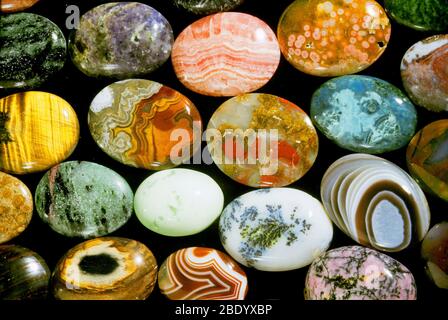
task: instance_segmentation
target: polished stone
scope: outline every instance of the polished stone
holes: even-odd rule
[[[133,198],[133,192],[125,180],[115,172],[103,166],[89,162],[72,161],[63,163],[54,167],[46,173],[37,186],[35,197],[35,202],[37,211],[42,220],[50,225],[53,230],[68,237],[74,237],[91,238],[106,235],[116,230],[126,223],[132,214]]]
[[[39,0],[1,0],[0,3],[0,12],[9,13],[17,12],[25,10],[31,7],[36,4]]]
[[[173,41],[173,31],[168,21],[158,11],[147,5],[135,2],[115,2],[104,4],[94,8],[83,15],[78,28],[72,35],[69,42],[69,49],[73,63],[86,75],[94,77],[109,77],[121,79],[145,75],[160,67],[170,57]]]
[[[428,233],[422,243],[422,256],[426,263],[426,271],[431,280],[435,283],[438,288],[448,289],[448,222],[441,222],[443,223],[436,224]]]
[[[210,14],[218,12],[227,11],[232,10],[236,8],[244,2],[244,0],[172,0],[173,3],[178,7],[186,10],[192,13],[201,15]]]
[[[311,117],[318,128],[325,136],[341,147],[353,151],[374,154],[388,152],[402,148],[409,142],[416,130],[417,116],[415,108],[411,102],[398,88],[387,82],[377,78],[366,76],[344,76],[327,81],[314,93],[311,104]]]

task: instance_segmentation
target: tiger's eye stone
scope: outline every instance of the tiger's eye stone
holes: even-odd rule
[[[26,248],[16,245],[4,245],[0,247],[0,300],[11,300],[46,299],[48,294],[48,287],[51,274],[47,265],[43,259],[36,253]]]
[[[448,202],[448,118],[431,123],[418,132],[411,141],[408,147],[406,155],[407,163],[410,173],[424,189],[438,196]]]
[[[426,263],[426,270],[428,275],[439,288],[448,289],[448,222],[443,222],[434,226],[428,233],[422,243],[422,256]]]
[[[63,161],[73,152],[78,142],[80,129],[77,115],[71,106],[64,99],[49,93],[32,91],[10,95],[0,100],[0,170],[15,174],[23,174],[37,172],[46,170],[54,165]]]
[[[218,12],[227,11],[234,9],[238,6],[242,4],[245,0],[171,0],[177,7],[182,8],[186,10],[195,14],[210,14]]]
[[[23,232],[31,221],[33,210],[33,200],[31,192],[25,184],[18,179],[0,171],[0,244],[9,241]]]
[[[126,180],[110,169],[95,163],[72,161],[56,165],[45,174],[37,186],[35,197],[35,202],[37,211],[42,220],[50,225],[53,230],[65,236],[89,238],[106,235],[116,230],[126,223],[132,214],[133,198],[133,193]]]
[[[356,73],[365,69],[375,62],[385,51],[391,35],[391,26],[388,18],[384,10],[376,1],[368,0],[296,0],[287,8],[280,19],[277,34],[281,50],[286,59],[297,69],[308,74],[319,76],[336,76]]]
[[[202,121],[198,111],[190,100],[175,90],[153,81],[132,79],[114,83],[105,88],[95,97],[90,107],[88,120],[90,131],[94,139],[103,151],[116,160],[124,164],[135,167],[156,170],[171,168],[187,160],[200,148],[201,142]]]
[[[0,11],[5,13],[9,13],[21,11],[25,10],[31,7],[36,4],[39,0],[4,0],[0,1]]]
[[[162,265],[159,271],[158,279],[159,287],[162,293],[172,300],[244,300],[248,290],[248,281],[245,272],[227,255],[217,250],[208,248],[195,247],[179,250],[169,256]]]
[[[65,300],[145,300],[151,293],[155,285],[157,276],[157,262],[151,251],[143,244],[134,240],[115,237],[107,237],[90,240],[82,243],[69,250],[59,262],[53,274],[52,285],[52,290],[56,299]]]

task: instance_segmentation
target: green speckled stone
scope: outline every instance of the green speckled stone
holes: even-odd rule
[[[177,7],[182,8],[192,13],[200,15],[209,14],[226,11],[232,10],[243,3],[245,0],[172,0]]]
[[[103,166],[89,162],[72,161],[63,163],[54,167],[47,172],[38,184],[35,197],[36,206],[39,216],[57,232],[66,236],[88,238],[106,235],[116,230],[126,223],[132,214],[133,200],[133,192],[125,180],[115,172]]]
[[[31,88],[39,86],[55,73],[59,71],[64,65],[66,57],[66,40],[61,30],[52,22],[46,18],[35,14],[27,13],[19,13],[0,16],[0,88]]]
[[[448,30],[448,0],[384,0],[386,10],[391,17],[397,22],[413,29],[425,31],[444,31]]]

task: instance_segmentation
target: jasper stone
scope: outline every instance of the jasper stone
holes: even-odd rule
[[[109,77],[123,79],[147,74],[158,68],[169,58],[173,42],[173,32],[169,23],[158,11],[147,5],[135,2],[123,2],[121,3],[107,3],[94,8],[83,15],[78,28],[70,37],[69,50],[73,63],[86,75],[96,77]]]
[[[119,175],[110,169],[94,163],[71,161],[56,166],[46,173],[39,183],[36,191],[35,200],[37,212],[44,222],[48,223],[53,230],[65,236],[89,238],[106,235],[116,230],[126,223],[132,214],[133,192],[125,180]]]
[[[412,103],[398,88],[387,82],[377,78],[366,76],[344,76],[327,81],[314,93],[311,104],[311,118],[324,135],[341,147],[352,151],[376,154],[396,150],[406,145],[415,133],[417,118],[416,110]]]
[[[426,263],[426,271],[428,275],[439,288],[448,289],[448,222],[445,221],[434,226],[428,233],[422,243],[422,256]]]
[[[23,232],[31,221],[33,210],[33,198],[31,193],[27,186],[18,179],[0,171],[0,244],[9,241]]]
[[[0,15],[0,88],[25,88],[38,87],[64,66],[66,55],[66,40],[61,30],[52,22],[46,18],[35,14],[27,13],[16,13],[18,14]]]
[[[448,30],[448,0],[386,0],[384,2],[386,10],[391,17],[399,23],[411,28],[424,31],[443,31]]]
[[[244,0],[172,0],[177,7],[182,8],[186,10],[195,14],[210,14],[218,12],[233,10],[244,2]]]
[[[1,1],[0,2],[0,12],[9,13],[21,11],[25,10],[31,7],[39,1],[40,0],[3,0]]]

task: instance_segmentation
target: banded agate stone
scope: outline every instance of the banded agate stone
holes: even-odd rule
[[[431,280],[435,283],[437,287],[444,289],[448,289],[448,223],[447,221],[434,225],[428,233],[423,241],[421,250],[422,256],[426,263],[426,271]]]

